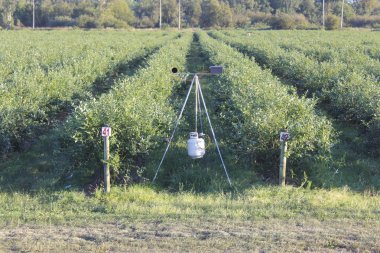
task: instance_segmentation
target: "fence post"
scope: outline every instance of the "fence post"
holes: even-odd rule
[[[280,141],[281,145],[280,146],[281,150],[280,157],[279,178],[279,185],[284,186],[285,186],[286,172],[286,162],[287,142],[289,138],[289,134],[287,130],[284,130],[286,131],[280,133]]]
[[[111,127],[110,129],[109,125],[104,125],[106,126],[102,127],[102,136],[104,139],[104,162],[103,166],[104,172],[104,192],[109,193],[110,191],[110,175],[109,160],[110,156],[109,143],[109,138],[111,135]]]

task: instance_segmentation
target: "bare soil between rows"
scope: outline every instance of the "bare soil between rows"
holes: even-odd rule
[[[0,252],[153,252],[380,252],[380,221],[363,221],[341,220],[318,221],[314,219],[302,220],[281,220],[273,219],[253,221],[235,221],[227,220],[181,220],[125,221],[115,221],[115,223],[100,224],[93,224],[86,226],[57,226],[25,225],[9,228],[0,228]]]

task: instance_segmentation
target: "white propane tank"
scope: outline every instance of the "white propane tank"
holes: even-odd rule
[[[187,140],[187,145],[188,155],[193,159],[201,158],[204,156],[205,152],[205,142],[203,138],[199,138],[197,132],[190,132],[190,137],[188,141]]]

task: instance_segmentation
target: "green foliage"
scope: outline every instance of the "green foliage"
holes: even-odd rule
[[[193,0],[189,1],[184,1],[182,7],[185,15],[184,16],[185,24],[186,22],[189,27],[198,27],[200,23],[200,19],[202,11],[201,4],[201,0]]]
[[[293,25],[300,29],[310,28],[306,24],[311,23],[319,27],[321,18],[321,2],[310,0],[262,0],[258,1],[250,0],[181,0],[183,26],[192,27],[229,27],[233,26],[246,27],[251,23],[257,27],[257,23],[268,25],[272,24],[275,29],[294,29]],[[159,17],[158,2],[154,0],[141,0],[137,1],[119,0],[96,1],[92,0],[80,1],[67,1],[37,0],[35,6],[36,12],[36,27],[75,26],[79,23],[79,16],[89,16],[96,20],[89,25],[83,25],[83,20],[81,27],[91,27],[95,24],[100,27],[124,28],[133,25],[140,28],[157,27]],[[377,23],[370,20],[378,18],[380,6],[377,0],[358,0],[345,2],[345,22],[361,26],[370,26],[375,27]],[[0,4],[0,26],[5,27],[11,24],[19,26],[32,26],[32,2],[23,0],[16,1],[2,0]],[[178,0],[162,0],[162,20],[166,27],[176,27],[178,23]],[[341,2],[329,0],[326,4],[328,9],[327,13],[340,16]],[[265,21],[256,22],[254,16],[263,12],[270,17]],[[7,19],[8,14],[12,15],[10,23]],[[302,25],[293,24],[298,21],[302,21]],[[289,17],[283,15],[279,17],[280,13],[286,13]],[[307,18],[300,20],[300,15]]]
[[[102,27],[122,28],[126,28],[127,27],[131,24],[133,23],[134,16],[129,6],[125,1],[121,0],[112,0],[106,8],[100,15],[99,21]]]
[[[169,72],[173,66],[177,66],[180,70],[184,70],[185,56],[190,45],[191,34],[186,34],[179,39],[173,41],[159,50],[148,62],[148,67],[142,69],[134,76],[121,81],[109,94],[103,96],[98,100],[82,104],[76,108],[68,130],[81,150],[75,157],[82,170],[87,169],[88,173],[94,173],[93,163],[102,159],[102,140],[100,136],[100,129],[105,124],[109,124],[112,128],[111,147],[114,175],[121,182],[137,180],[139,175],[144,168],[144,159],[151,149],[157,146],[168,132],[174,119],[175,115],[170,99],[173,89],[178,83],[177,77]]]
[[[201,19],[202,27],[213,27],[218,25],[218,19],[220,15],[220,5],[218,0],[206,0],[202,2],[202,14]]]
[[[0,91],[0,133],[2,137],[0,145],[0,154],[5,154],[10,151],[23,150],[24,143],[35,139],[39,132],[56,124],[62,116],[68,113],[79,100],[91,97],[92,88],[94,83],[116,70],[120,63],[128,63],[147,54],[168,38],[159,33],[157,40],[145,40],[145,33],[129,35],[122,33],[116,33],[112,36],[96,33],[84,36],[84,32],[72,32],[70,36],[63,32],[45,32],[41,34],[37,34],[30,32],[19,34],[1,34],[3,41],[8,42],[1,45],[0,52],[7,52],[4,58],[4,64],[0,69],[0,79],[2,87]],[[20,44],[15,45],[9,41],[20,39]],[[126,43],[130,43],[128,48],[124,48]],[[23,39],[18,37],[23,35]]]
[[[294,20],[291,15],[285,14],[286,13],[282,13],[277,16],[278,17],[273,17],[271,24],[272,28],[277,29],[291,29],[295,28],[295,24]]]
[[[233,15],[232,11],[228,5],[229,4],[221,3],[220,8],[220,10],[218,24],[221,27],[229,27],[233,26]]]
[[[77,24],[70,16],[56,16],[54,19],[49,22],[49,26],[59,27],[74,26]]]
[[[327,16],[325,22],[325,28],[328,30],[334,30],[339,28],[340,22],[340,18],[338,16],[332,15],[331,14]]]
[[[272,16],[271,14],[260,12],[252,14],[251,23],[254,25],[258,23],[265,23],[269,24],[271,22]]]
[[[317,43],[311,46],[308,42],[297,41],[295,44],[290,38],[288,43],[284,41],[284,36],[291,36],[288,34],[282,34],[282,36],[277,38],[273,37],[275,33],[266,33],[260,38],[256,36],[256,40],[239,39],[235,39],[218,34],[218,37],[231,43],[254,56],[260,63],[268,66],[278,75],[302,89],[308,89],[319,94],[322,98],[334,102],[330,105],[336,108],[335,114],[340,115],[347,119],[368,121],[374,116],[378,106],[378,81],[375,77],[380,70],[380,66],[379,62],[364,54],[368,52],[365,48],[360,47],[350,48],[339,48],[340,46],[333,46],[331,42],[327,43],[322,39],[320,43],[327,44],[321,46]],[[267,36],[272,38],[272,43],[268,43]],[[377,53],[369,51],[369,54],[377,55]],[[361,101],[366,100],[356,105],[356,101]]]
[[[284,42],[284,37],[291,35],[282,33],[277,39],[274,34],[269,32],[264,34],[260,38],[257,33],[254,41],[243,37],[235,38],[217,33],[212,34],[218,38],[230,43],[251,55],[261,64],[270,67],[274,73],[302,90],[308,90],[320,97],[324,102],[328,103],[329,111],[335,116],[346,121],[361,122],[365,127],[378,114],[380,106],[379,98],[380,94],[379,83],[376,76],[380,69],[380,63],[365,54],[369,52],[361,46],[353,48],[346,48],[340,49],[336,46],[331,46],[332,41],[325,46],[319,46],[317,43],[312,46],[307,42],[298,41],[301,46],[296,46],[293,39],[289,39],[289,44]],[[321,39],[321,43],[326,43],[325,39]],[[283,44],[284,50],[279,45]],[[332,35],[328,35],[330,41]],[[330,50],[325,48],[330,46]],[[375,39],[372,43],[376,43]]]
[[[370,130],[368,135],[367,142],[368,145],[371,149],[373,153],[374,157],[380,157],[380,150],[379,146],[380,142],[380,116],[375,117],[370,124]],[[378,110],[377,115],[380,115],[380,111],[379,112]]]
[[[380,5],[378,1],[376,0],[362,0],[360,1],[354,1],[354,3],[353,5],[359,15],[369,15]]]
[[[275,11],[276,13],[279,12],[291,13],[295,12],[299,8],[301,1],[299,0],[269,0],[271,6]]]
[[[344,24],[345,26],[350,23],[348,21],[356,17],[355,11],[352,6],[352,5],[346,2],[344,2],[344,7],[343,12],[344,10],[343,17]],[[333,14],[341,18],[342,3],[338,3],[340,4],[335,5],[333,9]]]
[[[362,120],[365,122],[370,122],[374,116],[378,115],[380,111],[380,99],[379,101],[380,93],[379,84],[372,77],[364,78],[361,74],[353,73],[348,76],[346,80],[339,82],[331,88],[328,92],[329,99],[332,101],[331,106],[336,115],[345,114],[348,119]]]
[[[103,13],[100,19],[100,23],[102,27],[107,28],[107,27],[114,28],[127,28],[128,26],[128,24],[119,20],[112,15],[108,14],[109,13]]]
[[[359,16],[355,17],[352,17],[349,21],[350,25],[354,27],[375,27],[380,25],[380,16]]]
[[[234,143],[234,151],[238,153],[241,158],[250,157],[252,163],[259,163],[269,168],[269,175],[274,178],[278,172],[273,168],[277,160],[279,144],[279,132],[287,128],[292,137],[287,155],[291,157],[297,172],[307,169],[295,165],[300,161],[312,158],[328,157],[330,148],[333,143],[333,134],[331,123],[323,117],[318,115],[313,111],[316,101],[303,97],[299,99],[294,89],[290,89],[283,85],[267,71],[263,71],[259,66],[230,47],[210,38],[204,33],[200,33],[200,41],[211,60],[215,64],[225,66],[223,81],[219,85],[218,92],[220,100],[221,116],[231,127],[230,142]]]
[[[162,22],[168,26],[172,25],[177,26],[178,26],[178,5],[176,0],[165,0],[167,1],[162,1]]]
[[[97,22],[95,18],[91,16],[87,15],[81,15],[78,19],[78,26],[82,28],[96,28],[97,26]]]
[[[318,10],[313,0],[302,0],[300,4],[300,12],[304,15],[312,22],[318,22],[319,15]]]
[[[120,76],[120,80],[114,83],[115,77],[141,64],[142,59],[173,38],[178,33],[103,31],[39,31],[5,31],[0,34],[0,56],[3,63],[0,67],[0,157],[6,159],[0,165],[2,172],[0,183],[6,182],[7,187],[13,184],[23,189],[39,189],[43,187],[54,187],[66,171],[73,171],[80,186],[101,169],[102,157],[102,141],[99,135],[100,127],[105,123],[112,124],[114,135],[111,139],[113,153],[110,162],[113,170],[112,181],[124,182],[138,181],[143,172],[151,172],[149,164],[157,165],[157,146],[163,147],[162,138],[168,135],[178,107],[177,100],[184,88],[168,70],[175,64],[184,70],[184,63],[197,66],[191,72],[199,70],[198,66],[210,66],[208,61],[225,66],[225,72],[220,78],[206,85],[206,95],[212,97],[210,105],[211,114],[215,115],[216,129],[226,162],[231,165],[232,182],[242,188],[257,182],[256,170],[276,179],[278,159],[278,131],[287,127],[292,135],[289,145],[289,183],[325,187],[348,184],[356,189],[362,189],[370,185],[378,188],[379,124],[379,82],[380,62],[379,39],[375,32],[351,31],[328,32],[320,31],[252,31],[211,32],[212,36],[229,43],[255,59],[250,59],[220,42],[211,39],[204,33],[199,34],[204,49],[194,40],[193,48],[202,58],[195,61],[193,51],[188,51],[189,34],[172,43],[150,58],[147,67],[142,69],[133,77]],[[169,166],[162,171],[163,175],[159,182],[173,190],[179,189],[209,191],[227,189],[223,175],[216,156],[210,156],[197,162],[182,161],[187,148],[180,145],[173,147],[175,155],[168,157]],[[328,152],[332,144],[330,123],[314,111],[315,105],[319,105],[337,119],[357,130],[346,142],[334,145],[331,160]],[[281,84],[272,74],[278,75],[285,83],[297,86],[298,92]],[[56,134],[55,138],[46,138],[46,131],[53,129]],[[63,122],[74,107],[76,112],[70,120]],[[21,152],[7,159],[8,154],[15,150]],[[271,70],[262,70],[252,60]],[[55,127],[63,123],[67,131]],[[321,99],[310,98],[308,91]],[[111,91],[99,99],[100,93]]]

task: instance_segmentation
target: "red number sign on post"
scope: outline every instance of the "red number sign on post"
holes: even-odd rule
[[[111,135],[111,128],[109,127],[102,127],[101,133],[102,135],[102,137],[110,137]]]

